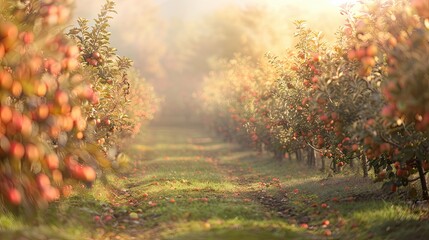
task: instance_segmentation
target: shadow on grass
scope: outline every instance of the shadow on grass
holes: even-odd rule
[[[316,215],[311,217],[316,221],[309,224],[317,224],[325,218],[334,219],[334,224],[339,215],[348,222],[347,227],[335,235],[341,239],[428,239],[429,233],[429,221],[419,219],[425,211],[412,211],[405,202],[394,195],[383,193],[381,189],[382,183],[375,183],[370,179],[355,175],[347,176],[337,175],[328,178],[326,174],[321,173],[316,170],[308,169],[293,162],[277,162],[266,156],[252,156],[221,161],[225,168],[236,168],[244,165],[256,170],[252,172],[248,171],[239,171],[240,176],[250,179],[260,179],[269,181],[273,178],[279,178],[289,197],[288,201],[284,203],[285,206],[294,208],[299,215],[298,217],[316,212]],[[318,204],[325,203],[329,204],[329,209],[322,211],[314,211],[314,203]],[[280,195],[279,190],[269,186],[265,191]],[[300,192],[296,194],[293,192],[296,188]],[[276,209],[270,209],[276,211],[281,210],[281,206]],[[429,217],[429,213],[427,209],[425,214]]]
[[[287,231],[285,229],[279,230],[275,230],[259,229],[255,227],[243,227],[235,229],[229,228],[220,228],[211,230],[201,231],[197,231],[190,233],[183,234],[170,238],[166,238],[173,240],[199,240],[203,239],[208,240],[220,240],[218,239],[227,240],[236,240],[240,239],[253,240],[270,239],[274,240],[281,239],[306,239],[303,235],[291,230]]]

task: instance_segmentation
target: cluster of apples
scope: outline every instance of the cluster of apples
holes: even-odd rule
[[[78,26],[70,30],[69,34],[72,39],[75,40],[79,47],[81,67],[87,72],[91,72],[94,77],[90,89],[81,89],[81,95],[93,95],[92,103],[92,107],[86,109],[92,130],[92,137],[94,142],[100,146],[106,153],[112,150],[112,152],[118,152],[120,142],[130,137],[132,126],[135,122],[140,121],[140,119],[130,118],[127,110],[130,103],[130,82],[129,73],[131,66],[131,61],[124,57],[117,55],[116,50],[110,46],[110,34],[107,28],[110,14],[114,11],[114,1],[106,1],[98,17],[93,25],[89,26],[87,21],[78,21]],[[135,102],[135,108],[144,107]],[[138,77],[133,75],[132,78]]]
[[[70,177],[81,181],[92,182],[96,177],[95,170],[74,154],[86,144],[83,140],[87,125],[87,120],[82,107],[86,103],[93,103],[96,96],[79,71],[79,49],[69,41],[63,33],[52,34],[57,27],[68,21],[72,2],[68,0],[46,0],[35,6],[30,1],[23,7],[16,8],[15,2],[7,1],[0,4],[3,9],[12,9],[7,18],[11,21],[0,23],[0,183],[0,201],[8,205],[29,207],[46,206],[47,203],[58,200],[61,195],[69,195],[70,187],[63,187],[64,178]],[[31,13],[34,21],[25,22],[25,13]],[[75,162],[68,161],[66,156],[75,156]],[[44,24],[43,30],[35,26],[38,22]]]
[[[389,70],[389,80],[383,86],[382,92],[388,103],[383,109],[382,115],[392,118],[402,118],[407,123],[415,123],[416,127],[419,131],[426,132],[429,128],[429,109],[428,105],[429,99],[425,92],[427,88],[427,80],[426,73],[429,66],[425,59],[429,51],[429,44],[426,39],[429,37],[429,31],[427,23],[429,15],[429,4],[427,1],[415,0],[410,2],[415,12],[399,13],[398,12],[394,15],[403,25],[392,23],[387,24],[392,33],[388,40],[383,42],[383,46],[386,50],[387,63]]]
[[[269,69],[263,62],[249,63],[238,58],[234,60],[236,64],[222,66],[221,71],[215,71],[208,77],[203,90],[202,107],[207,113],[206,118],[217,131],[228,139],[235,139],[244,144],[250,141],[263,143],[267,146],[279,146],[286,151],[296,151],[307,150],[310,146],[340,165],[348,164],[351,159],[359,160],[367,171],[367,165],[371,163],[376,171],[384,169],[392,182],[415,177],[418,172],[420,180],[424,180],[428,156],[429,104],[427,75],[429,48],[428,2],[417,0],[411,2],[404,0],[381,4],[376,8],[368,8],[366,15],[352,15],[346,23],[346,32],[339,43],[332,47],[322,47],[324,43],[308,39],[316,34],[309,29],[297,27],[303,31],[297,33],[299,45],[286,56],[277,56],[269,59],[269,63],[280,75],[274,81]],[[401,167],[395,168],[389,167],[397,161],[401,163]],[[263,105],[265,110],[263,114],[259,110]],[[264,79],[264,84],[260,84],[259,79]],[[262,99],[254,96],[268,96]],[[266,148],[274,152],[275,148]],[[249,84],[249,78],[254,85]]]

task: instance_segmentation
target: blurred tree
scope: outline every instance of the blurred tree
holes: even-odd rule
[[[134,61],[135,66],[148,80],[153,82],[164,77],[164,71],[161,60],[165,53],[166,48],[165,37],[166,26],[164,21],[161,17],[159,7],[151,0],[129,0],[124,4],[118,4],[117,12],[119,13],[118,20],[112,23],[112,31],[121,33],[111,40],[118,48],[120,53],[131,57]]]

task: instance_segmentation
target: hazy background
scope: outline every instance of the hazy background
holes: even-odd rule
[[[335,33],[341,25],[343,20],[339,13],[340,5],[347,0],[307,0],[303,1],[283,0],[117,0],[117,13],[111,23],[112,45],[118,49],[119,54],[129,57],[134,60],[134,65],[148,81],[154,85],[159,95],[165,98],[163,107],[162,116],[169,119],[192,115],[195,105],[192,95],[198,88],[204,77],[214,67],[217,60],[231,58],[237,53],[255,58],[262,56],[269,51],[279,54],[293,44],[294,20],[306,20],[309,26],[316,30],[324,32],[328,40],[333,40]],[[83,17],[91,19],[96,17],[105,0],[76,0],[76,9],[75,16]]]

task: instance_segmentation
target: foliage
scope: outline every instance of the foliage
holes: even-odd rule
[[[422,1],[406,1],[399,0],[390,2],[380,1],[373,1],[356,6],[346,5],[341,12],[347,17],[344,26],[338,33],[337,43],[329,45],[324,42],[322,35],[306,27],[304,21],[297,21],[296,46],[283,55],[276,56],[272,54],[267,57],[272,66],[258,65],[243,61],[236,65],[231,65],[211,75],[205,83],[203,91],[204,110],[211,112],[218,109],[229,109],[233,106],[239,121],[235,121],[236,114],[213,116],[212,124],[230,139],[236,139],[240,142],[252,141],[262,141],[251,134],[245,135],[233,130],[259,125],[267,127],[259,129],[258,136],[265,136],[263,142],[273,153],[281,158],[285,152],[295,151],[298,157],[303,149],[307,151],[308,165],[314,165],[314,151],[318,152],[321,159],[325,157],[332,159],[332,169],[337,172],[346,163],[352,164],[354,159],[359,159],[366,177],[369,166],[373,168],[378,181],[388,179],[386,185],[394,191],[400,186],[407,186],[411,181],[420,180],[424,199],[428,198],[425,176],[429,170],[427,134],[427,93],[426,59],[428,25],[427,14],[429,6]],[[259,77],[262,81],[252,76],[251,81],[258,84],[252,93],[243,88],[229,87],[245,85],[249,80],[238,72],[247,71],[265,74]],[[248,98],[251,103],[254,96],[263,96],[264,103],[252,109],[241,103]],[[278,74],[276,80],[266,71],[273,67]],[[270,89],[263,88],[264,84],[269,85]]]
[[[72,179],[79,180],[90,186],[101,172],[95,170],[111,167],[111,160],[115,160],[116,152],[111,150],[119,147],[119,139],[129,139],[131,135],[136,133],[135,125],[151,118],[156,109],[157,101],[153,91],[148,85],[136,83],[138,76],[134,74],[131,80],[126,76],[132,62],[128,59],[116,56],[115,51],[109,44],[108,21],[114,6],[113,2],[107,1],[90,32],[87,20],[79,19],[79,27],[72,30],[71,39],[61,30],[70,18],[72,1],[1,1],[0,44],[0,202],[2,206],[15,209],[22,207],[27,210],[45,206],[49,203],[70,194]],[[131,110],[125,106],[131,104],[138,104],[143,95],[130,95],[130,81],[136,84],[143,94],[148,94],[141,113],[135,114],[131,118],[127,113]],[[140,119],[143,113],[148,115],[145,119]]]

